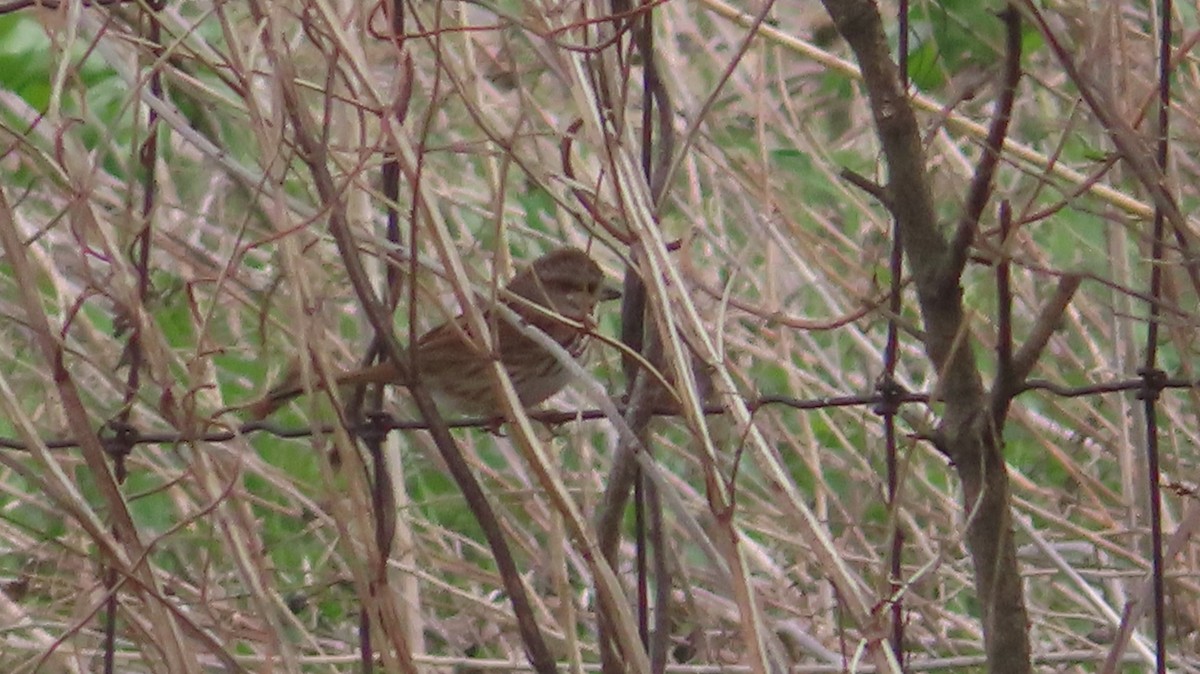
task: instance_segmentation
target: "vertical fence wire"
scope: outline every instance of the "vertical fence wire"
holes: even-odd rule
[[[903,267],[901,231],[897,219],[892,218],[892,245],[889,261],[890,283],[888,302],[889,312],[883,370],[876,388],[883,400],[874,410],[882,416],[885,440],[887,495],[890,517],[889,583],[891,607],[891,646],[898,661],[903,661],[904,621],[902,591],[904,535],[900,525],[899,506],[899,472],[895,417],[899,411],[902,391],[895,379],[899,342],[899,330],[898,321],[902,307],[901,278]],[[898,65],[903,89],[907,92],[909,88],[908,62],[909,52],[908,38],[909,16],[908,0],[901,0],[898,9]]]
[[[1144,365],[1139,372],[1145,384],[1139,395],[1143,402],[1146,421],[1146,448],[1150,528],[1156,658],[1156,672],[1165,674],[1167,657],[1165,639],[1164,575],[1162,548],[1161,498],[1160,475],[1160,450],[1158,440],[1157,403],[1167,376],[1158,366],[1159,306],[1162,289],[1162,268],[1164,253],[1165,215],[1161,204],[1156,203],[1153,223],[1146,351]],[[1172,0],[1164,0],[1159,4],[1160,14],[1158,93],[1159,97],[1156,160],[1165,185],[1168,170],[1170,85],[1170,57]]]

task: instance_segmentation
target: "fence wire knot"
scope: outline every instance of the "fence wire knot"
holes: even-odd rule
[[[133,448],[140,440],[140,431],[133,425],[126,421],[118,419],[112,419],[103,426],[97,434],[104,450],[113,461],[114,472],[118,482],[123,482],[126,476],[125,460],[132,452]]]
[[[898,413],[902,401],[907,391],[889,374],[885,374],[877,381],[876,390],[880,397],[872,411],[881,416],[893,416]]]
[[[1137,391],[1137,399],[1142,400],[1156,401],[1168,384],[1168,379],[1166,373],[1161,369],[1149,367],[1138,368],[1137,373],[1142,379],[1142,385]]]
[[[366,413],[364,423],[356,428],[356,433],[361,440],[370,447],[380,445],[386,438],[387,434],[396,428],[396,421],[389,413],[380,411]]]

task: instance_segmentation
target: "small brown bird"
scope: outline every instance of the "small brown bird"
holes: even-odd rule
[[[540,257],[517,274],[507,285],[500,301],[533,327],[542,330],[576,359],[585,355],[593,312],[597,303],[618,298],[621,294],[586,253],[574,248],[559,248]],[[494,391],[489,365],[494,353],[477,345],[462,315],[430,330],[417,340],[416,356],[420,379],[443,408],[468,414],[499,415],[501,408]],[[560,391],[571,380],[565,366],[552,354],[504,318],[485,313],[495,344],[494,355],[504,364],[522,405],[533,407]],[[370,383],[405,384],[393,362],[385,362],[342,374],[336,379],[339,387],[351,387]],[[305,392],[294,376],[248,408],[252,417],[260,419],[272,413],[288,400]]]

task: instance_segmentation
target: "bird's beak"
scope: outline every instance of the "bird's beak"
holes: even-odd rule
[[[622,296],[622,293],[615,283],[606,279],[601,285],[598,291],[598,301],[608,301],[618,299]]]

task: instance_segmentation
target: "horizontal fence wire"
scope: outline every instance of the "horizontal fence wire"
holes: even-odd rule
[[[162,431],[143,431],[130,424],[113,421],[103,426],[98,433],[105,445],[130,447],[147,444],[175,444],[193,442],[217,443],[256,433],[262,433],[286,439],[297,439],[330,434],[338,427],[330,424],[289,426],[269,421],[254,421],[215,431],[197,434]],[[890,401],[900,404],[928,404],[936,401],[936,396],[927,393],[902,391],[897,395],[880,393],[873,394],[800,398],[782,395],[767,395],[745,400],[746,406],[752,413],[770,407],[810,410],[882,405]],[[1072,387],[1043,380],[1030,380],[1017,388],[1017,394],[1044,392],[1060,398],[1075,398],[1125,392],[1143,393],[1148,385],[1145,378],[1139,378]],[[349,426],[346,430],[357,435],[384,432],[425,430],[430,425],[422,420],[398,419],[387,413],[372,413],[366,422]],[[575,411],[553,410],[530,412],[529,419],[548,425],[560,425],[578,421],[593,421],[607,418],[604,411],[592,408]],[[446,421],[447,427],[457,429],[466,428],[495,429],[497,418],[465,417]],[[1200,379],[1166,378],[1154,386],[1160,390],[1184,390],[1200,388]],[[79,447],[79,440],[68,438],[45,438],[41,443],[51,451]],[[0,437],[0,450],[28,451],[28,444],[12,437]],[[723,415],[728,410],[716,405],[706,405],[702,409],[706,416]],[[658,417],[677,417],[677,411],[661,407],[652,413]],[[624,408],[618,405],[617,411],[624,414]]]

